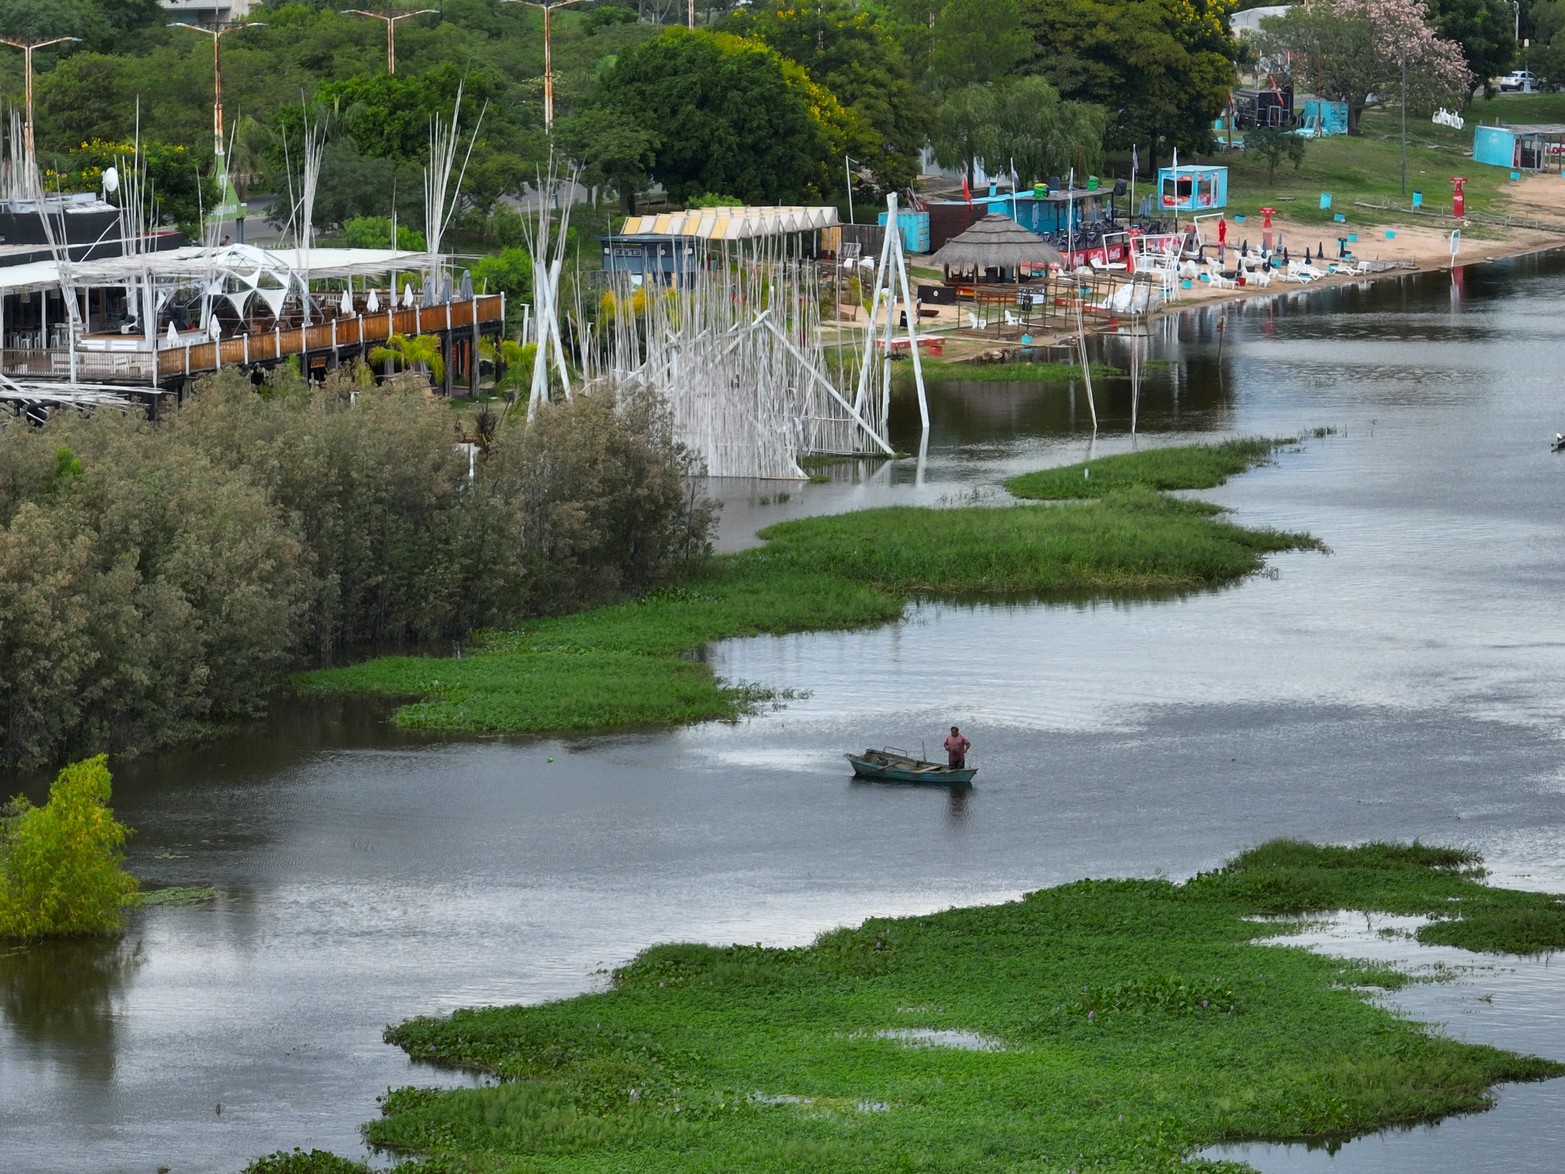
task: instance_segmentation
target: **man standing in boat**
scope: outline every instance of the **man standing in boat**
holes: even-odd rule
[[[958,726],[952,725],[950,735],[944,740],[944,747],[948,755],[948,767],[956,769],[965,769],[965,756],[971,745],[970,740],[961,733]]]

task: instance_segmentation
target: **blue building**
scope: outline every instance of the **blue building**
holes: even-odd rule
[[[1475,128],[1473,161],[1518,171],[1539,172],[1560,166],[1562,145],[1565,141],[1565,124],[1537,124],[1506,127],[1481,125]]]

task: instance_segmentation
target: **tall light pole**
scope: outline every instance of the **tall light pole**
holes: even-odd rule
[[[78,37],[65,36],[52,38],[0,38],[0,43],[21,49],[24,53],[25,99],[24,148],[28,166],[36,171],[32,56],[34,49],[58,43],[80,41]]]
[[[557,0],[553,3],[540,2],[540,0],[504,0],[511,3],[522,3],[541,10],[543,14],[544,64],[544,105],[546,130],[552,130],[553,116],[553,81],[551,51],[551,28],[550,15],[553,8],[579,2],[579,0]]]
[[[252,27],[263,27],[264,22],[218,23],[210,27],[188,22],[171,22],[169,27],[183,27],[212,37],[214,70],[214,94],[213,119],[215,148],[214,155],[220,162],[224,161],[225,153],[223,115],[221,92],[221,69],[220,46],[222,37],[229,33]],[[222,170],[226,175],[226,164]]]
[[[354,9],[340,10],[345,14],[354,14],[381,20],[385,22],[387,29],[387,56],[388,74],[395,74],[395,26],[397,21],[420,15],[435,13],[436,9],[425,8],[403,12],[392,10],[383,11],[364,9]]]

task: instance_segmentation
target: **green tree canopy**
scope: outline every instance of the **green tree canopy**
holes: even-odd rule
[[[557,124],[557,141],[581,170],[580,181],[592,188],[607,187],[617,191],[627,214],[634,214],[636,194],[648,185],[662,137],[638,123],[631,113],[605,107],[591,107]]]
[[[740,10],[722,23],[722,29],[759,40],[803,67],[812,79],[829,90],[841,104],[858,116],[863,131],[847,147],[862,169],[869,170],[881,191],[909,188],[918,170],[919,154],[929,132],[932,107],[912,84],[910,70],[900,47],[868,11],[851,7],[843,0],[828,0],[803,6],[784,0],[767,0]]]
[[[1533,45],[1530,56],[1531,68],[1551,83],[1556,83],[1565,78],[1565,0],[1543,0],[1532,10],[1533,28]]]
[[[1062,101],[1057,91],[1041,77],[1025,76],[988,86],[971,85],[951,93],[937,110],[931,142],[936,160],[943,167],[969,169],[980,160],[990,174],[1004,174],[1014,166],[1020,183],[1075,170],[1084,175],[1100,167],[1108,114],[1098,106]]]
[[[1025,15],[1037,41],[1037,70],[1049,79],[1066,98],[1097,104],[1112,113],[1108,129],[1109,145],[1127,148],[1136,144],[1148,146],[1154,163],[1170,148],[1205,149],[1211,145],[1213,120],[1225,109],[1235,77],[1233,63],[1238,51],[1227,25],[1232,0],[1026,0]]]
[[[165,22],[169,15],[156,0],[0,0],[0,35],[16,38],[71,36],[80,38],[87,50],[108,51],[115,47],[127,33]],[[43,54],[34,67],[44,66]],[[59,46],[60,50],[69,51],[69,46]]]
[[[1009,77],[1032,55],[1033,46],[1017,0],[945,0],[934,19],[927,80],[940,91],[967,85],[995,82]]]
[[[1515,60],[1519,45],[1515,36],[1516,14],[1507,0],[1431,0],[1430,8],[1433,27],[1439,36],[1460,46],[1468,67],[1474,75],[1474,85],[1488,90],[1490,79],[1507,71]]]
[[[136,882],[122,867],[121,848],[128,830],[115,820],[108,806],[111,784],[104,754],[64,768],[51,786],[49,801],[38,808],[19,795],[0,815],[0,938],[32,939],[49,936],[112,933],[120,928],[123,907],[136,899]]]
[[[95,140],[87,141],[50,165],[44,156],[44,187],[66,191],[99,191],[105,169],[112,166],[122,171],[130,167],[144,167],[148,186],[163,223],[177,225],[192,236],[198,232],[204,210],[217,205],[221,189],[211,173],[211,156],[179,146],[143,141],[138,152],[136,143]]]
[[[829,127],[811,111],[807,76],[790,77],[781,56],[761,43],[727,34],[672,28],[618,59],[603,82],[601,103],[659,138],[650,174],[677,200],[706,191],[728,192],[753,203],[795,203],[816,192],[835,149]]]

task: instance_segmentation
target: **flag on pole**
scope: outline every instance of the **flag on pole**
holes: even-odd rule
[[[1139,172],[1139,158],[1137,146],[1133,143],[1132,154],[1132,178],[1138,177]]]
[[[973,201],[969,184],[968,173],[968,164],[964,163],[962,170],[962,190],[964,199],[967,204],[971,205]]]

